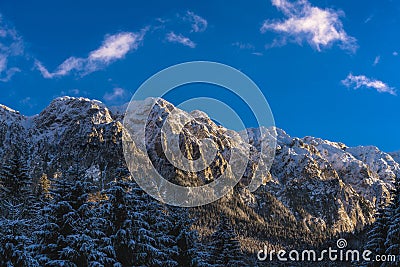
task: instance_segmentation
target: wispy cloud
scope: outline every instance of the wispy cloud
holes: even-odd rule
[[[346,78],[347,79],[341,80],[342,84],[349,88],[351,87],[354,89],[364,88],[368,88],[373,89],[380,93],[388,93],[392,95],[396,95],[395,87],[391,87],[387,84],[379,80],[371,78],[369,78],[364,75],[356,75],[356,76],[351,73],[350,72]]]
[[[7,82],[11,80],[11,78],[17,73],[22,71],[20,69],[16,67],[12,67],[4,70],[0,72],[0,81],[3,82]]]
[[[391,54],[394,56],[398,56],[398,52],[396,51],[395,51]]]
[[[60,64],[54,72],[49,72],[45,66],[39,61],[35,59],[35,66],[41,73],[43,77],[49,79],[57,77],[61,77],[69,74],[74,70],[78,71],[82,71],[87,61],[87,59],[81,58],[70,57]]]
[[[2,15],[0,13],[0,82],[8,82],[12,77],[16,73],[21,71],[17,66],[12,66],[12,61],[15,59],[24,55],[24,43],[22,38],[17,32],[15,28],[5,21]]]
[[[375,65],[379,64],[381,57],[380,56],[376,56],[373,63],[373,66],[377,66]]]
[[[272,0],[272,4],[288,18],[283,21],[274,21],[266,20],[263,24],[260,30],[263,34],[267,31],[274,31],[283,34],[283,41],[289,39],[300,44],[304,41],[308,42],[313,47],[319,51],[324,47],[328,47],[337,42],[342,49],[355,52],[357,48],[356,39],[348,35],[343,28],[343,25],[340,19],[345,14],[341,11],[337,11],[332,9],[323,9],[313,6],[306,0],[299,0],[295,2],[290,2],[286,0]]]
[[[116,88],[114,88],[112,92],[108,92],[103,96],[104,100],[109,101],[114,101],[116,100],[125,98],[127,96],[127,92],[122,88],[118,87]]]
[[[167,17],[159,17],[155,19],[156,24],[152,25],[152,30],[163,30],[175,28],[175,30],[177,26],[181,26],[180,29],[187,29],[188,25],[190,28],[190,33],[200,33],[206,31],[208,27],[208,21],[204,18],[197,14],[191,11],[187,11],[184,13],[176,13],[175,18]]]
[[[30,103],[32,99],[30,98],[32,97],[26,97],[22,99],[19,101],[20,103],[26,105]]]
[[[66,89],[62,90],[58,93],[54,95],[53,94],[53,98],[61,97],[65,96],[88,97],[90,96],[90,93],[88,91],[76,88],[71,88],[73,89]]]
[[[254,45],[250,43],[249,43],[236,42],[232,43],[232,46],[236,47],[242,50],[254,50],[255,48],[255,46]]]
[[[191,23],[192,31],[193,32],[204,32],[207,28],[208,24],[207,20],[191,11],[187,11],[186,15],[184,18],[184,20],[186,20],[190,22]]]
[[[141,43],[147,30],[147,27],[138,33],[128,32],[124,32],[112,35],[107,35],[104,40],[101,46],[95,50],[91,51],[86,58],[69,57],[52,72],[49,72],[48,70],[40,61],[36,60],[35,63],[36,68],[40,71],[43,77],[49,79],[68,75],[73,72],[79,73],[81,75],[85,75],[106,67],[115,61],[124,58],[129,51],[136,50]]]
[[[19,103],[30,108],[32,108],[36,106],[37,106],[37,104],[36,100],[29,96],[27,97],[26,97],[20,100]]]
[[[239,42],[236,42],[232,43],[232,46],[236,47],[241,50],[245,50],[250,51],[252,55],[261,56],[263,55],[263,53],[256,51],[256,47],[252,44],[251,43]]]
[[[180,34],[176,34],[173,32],[169,32],[166,36],[167,41],[174,43],[179,43],[185,46],[187,46],[191,48],[195,48],[196,47],[196,43],[195,43],[190,39],[189,38],[184,36]]]
[[[368,23],[373,19],[374,15],[373,13],[372,15],[368,16],[364,21],[365,24]]]
[[[92,51],[89,55],[89,59],[92,61],[100,61],[106,63],[112,62],[114,60],[123,58],[131,49],[137,49],[139,43],[142,39],[144,35],[129,32],[127,33],[121,33],[113,35],[107,36],[100,47],[96,50]]]
[[[76,88],[70,90],[68,91],[75,95],[79,95],[80,94],[80,90]]]
[[[76,88],[72,88],[74,89],[65,90],[61,91],[59,96],[73,95],[74,96],[83,95],[87,95],[87,92],[86,91],[82,91]]]

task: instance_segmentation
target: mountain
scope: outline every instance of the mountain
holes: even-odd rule
[[[257,160],[262,131],[258,129],[247,129],[251,140],[247,142],[241,137],[243,133],[236,133],[216,124],[202,112],[193,110],[196,120],[179,126],[184,130],[179,142],[188,157],[199,158],[198,144],[203,137],[211,138],[216,145],[217,156],[209,167],[197,172],[183,172],[171,164],[162,150],[161,125],[173,111],[183,119],[189,115],[161,98],[152,109],[146,125],[146,137],[149,141],[147,153],[156,169],[171,181],[183,185],[202,185],[210,183],[224,173],[231,149],[242,151],[250,147],[249,161],[242,179],[235,189],[220,200],[204,206],[187,209],[196,220],[194,227],[205,243],[210,239],[217,226],[218,218],[221,213],[229,217],[244,250],[249,253],[256,252],[265,242],[277,247],[289,247],[296,243],[315,244],[340,233],[360,230],[373,222],[377,204],[388,202],[395,179],[400,176],[399,153],[388,154],[372,146],[349,147],[344,144],[313,137],[295,138],[280,129],[272,129],[277,135],[277,143],[274,160],[270,172],[258,178],[257,167],[264,168],[265,162]],[[38,115],[27,117],[5,106],[0,105],[0,162],[6,162],[16,147],[20,149],[28,165],[34,188],[38,187],[41,177],[45,176],[52,179],[69,170],[74,163],[79,162],[79,168],[84,170],[84,177],[95,183],[102,189],[111,181],[123,177],[131,179],[123,154],[123,119],[126,106],[109,108],[99,101],[84,98],[62,97],[54,100]],[[137,104],[129,111],[136,120],[144,121],[143,113],[150,107],[146,101]],[[246,187],[252,179],[260,179],[262,185],[254,192],[250,192]]]
[[[400,151],[395,151],[397,152],[393,152],[389,153],[396,162],[400,163]]]

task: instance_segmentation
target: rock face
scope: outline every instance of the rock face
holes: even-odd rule
[[[400,171],[399,164],[395,162],[391,156],[379,150],[375,147],[348,147],[341,143],[331,142],[314,137],[292,138],[283,131],[278,129],[278,144],[275,161],[271,169],[272,179],[265,187],[272,192],[287,206],[292,210],[297,218],[304,221],[307,225],[333,229],[337,231],[352,231],[356,229],[361,229],[364,225],[372,222],[376,204],[380,202],[387,202],[390,197],[390,190],[396,177],[400,177]]]
[[[128,107],[124,120],[128,145],[123,146],[129,153],[128,166],[136,180],[147,180],[140,186],[145,187],[147,192],[155,190],[157,197],[175,205],[184,206],[195,206],[211,202],[228,192],[239,180],[243,184],[259,185],[268,172],[267,164],[271,165],[273,158],[271,154],[272,149],[261,151],[260,147],[269,141],[276,142],[276,129],[265,129],[261,130],[249,129],[245,132],[239,133],[225,128],[214,123],[205,113],[196,110],[189,113],[176,108],[168,102],[162,99],[149,98],[144,101],[135,102]],[[181,191],[177,194],[165,180],[186,187],[199,187]],[[242,136],[248,136],[249,143]],[[160,175],[165,179],[156,178]],[[149,159],[146,163],[145,157]],[[140,165],[140,170],[136,167]]]
[[[268,221],[266,209],[271,210],[277,209],[284,210],[288,217],[302,224],[306,229],[323,231],[328,229],[333,232],[352,231],[372,222],[377,203],[388,200],[394,180],[400,176],[399,153],[388,154],[375,147],[348,147],[341,143],[331,142],[314,137],[292,138],[282,130],[277,129],[277,144],[274,161],[270,172],[260,178],[255,171],[260,163],[257,158],[259,149],[260,132],[256,129],[249,129],[249,143],[242,139],[240,133],[233,132],[215,124],[203,113],[195,111],[196,121],[185,125],[179,140],[181,149],[187,158],[197,159],[202,156],[198,150],[199,140],[205,137],[210,138],[217,144],[217,155],[210,167],[198,172],[183,172],[171,165],[163,152],[160,134],[160,126],[174,107],[166,101],[160,101],[152,112],[146,128],[146,138],[155,142],[148,142],[147,152],[154,166],[174,182],[183,185],[200,185],[209,183],[220,176],[225,170],[232,149],[242,150],[250,147],[249,161],[239,186],[241,200],[263,220]],[[82,98],[62,97],[54,100],[44,111],[34,117],[26,117],[4,106],[0,106],[0,162],[4,162],[10,151],[17,147],[22,150],[29,164],[32,177],[37,182],[43,174],[54,178],[58,173],[67,171],[74,162],[79,162],[80,168],[86,172],[86,177],[102,185],[109,181],[122,176],[129,177],[122,149],[123,119],[124,110],[113,108],[109,109],[99,101]],[[264,184],[256,191],[252,193],[244,187],[253,179],[261,179]],[[139,119],[145,105],[137,105],[136,113]]]
[[[55,176],[59,173],[67,171],[69,167],[73,165],[74,161],[79,161],[80,168],[87,171],[89,176],[103,183],[106,178],[112,179],[125,164],[121,155],[122,147],[121,143],[122,131],[122,124],[112,118],[109,111],[101,102],[82,98],[61,97],[56,99],[44,110],[39,114],[32,117],[26,117],[7,109],[1,108],[0,132],[3,137],[0,146],[0,157],[3,163],[9,151],[17,147],[23,151],[31,169],[31,174],[34,180],[39,179],[42,175],[46,175],[50,178]]]
[[[400,164],[400,151],[395,151],[397,152],[393,152],[389,153],[396,162]]]

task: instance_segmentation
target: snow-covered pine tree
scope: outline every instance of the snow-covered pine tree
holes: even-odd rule
[[[174,237],[177,248],[177,253],[174,258],[179,266],[194,266],[195,254],[195,237],[193,233],[190,228],[192,225],[192,219],[189,218],[189,215],[186,209],[171,208],[171,218],[173,221],[173,226],[169,234]]]
[[[45,205],[41,209],[40,213],[43,217],[44,223],[39,226],[38,230],[34,232],[37,242],[35,249],[36,251],[36,258],[41,266],[50,265],[72,265],[72,262],[61,257],[61,250],[66,246],[65,237],[73,233],[74,226],[72,224],[71,220],[65,221],[66,217],[76,213],[75,212],[68,200],[70,199],[71,195],[70,189],[72,188],[73,184],[65,175],[58,174],[52,181],[50,190],[51,200]]]
[[[115,181],[108,184],[108,188],[103,192],[107,197],[107,199],[102,201],[101,208],[101,214],[103,214],[106,222],[104,230],[106,235],[102,240],[100,250],[111,259],[115,259],[115,266],[135,266],[134,251],[136,242],[134,240],[134,236],[132,230],[132,219],[128,207],[129,200],[130,195],[127,194],[128,183],[121,181]]]
[[[192,226],[195,220],[190,217],[189,208],[170,208],[171,212],[171,217],[174,224],[172,229],[170,233],[175,239],[175,241],[178,251],[177,255],[174,258],[178,265],[184,267],[184,266],[193,267],[202,267],[211,266],[207,261],[210,257],[210,256],[207,250],[203,248],[202,244],[200,243],[199,238],[197,231],[193,230]]]
[[[33,199],[32,186],[32,182],[27,165],[27,164],[24,160],[24,156],[21,149],[15,147],[11,150],[13,151],[11,156],[7,158],[0,169],[0,198],[3,200],[7,200],[11,202],[15,205],[21,205],[21,209],[23,209],[24,216],[28,217],[32,203]],[[7,208],[0,205],[1,209],[2,207],[1,213],[6,216],[7,214]]]
[[[229,222],[227,217],[221,213],[220,221],[216,231],[212,236],[211,249],[213,250],[211,259],[214,266],[233,266],[235,267],[246,266],[246,262],[243,253],[242,254],[240,243],[235,232]]]
[[[71,168],[63,173],[63,175],[53,180],[50,191],[51,199],[49,203],[43,207],[42,212],[46,222],[35,233],[38,243],[36,247],[37,255],[37,259],[41,265],[89,266],[100,266],[102,261],[101,253],[98,253],[95,240],[91,235],[91,224],[94,219],[92,203],[88,203],[88,193],[92,190],[92,186],[90,182],[85,180],[83,173],[80,169],[79,164],[75,163]]]
[[[107,188],[103,193],[107,195],[107,199],[102,201],[101,206],[102,213],[106,221],[104,231],[107,237],[104,238],[100,250],[116,260],[116,266],[176,266],[176,264],[172,265],[168,257],[168,250],[167,245],[172,239],[167,237],[162,233],[168,229],[161,229],[164,227],[170,227],[161,217],[161,208],[155,206],[146,193],[139,189],[137,185],[133,183],[124,181],[122,179],[108,183]],[[156,229],[161,232],[156,233]]]
[[[85,266],[92,265],[92,261],[98,262],[97,256],[94,258],[90,256],[96,251],[95,243],[93,239],[90,235],[91,225],[90,214],[92,204],[87,202],[88,194],[91,189],[91,183],[77,179],[74,183],[70,190],[71,193],[65,201],[71,206],[72,211],[64,215],[64,221],[68,226],[73,228],[65,235],[65,239],[60,243],[62,248],[60,255],[61,259],[69,260],[79,266]],[[83,179],[82,175],[79,179]]]
[[[0,207],[0,266],[35,266],[35,261],[29,252],[25,249],[33,243],[30,237],[30,232],[32,225],[30,220],[33,216],[31,207],[33,199],[31,187],[31,178],[29,177],[27,165],[23,159],[23,155],[20,149],[14,146],[12,155],[5,161],[0,169],[0,200],[1,198]]]
[[[387,216],[385,208],[382,206],[380,206],[377,211],[376,216],[375,214],[376,219],[372,226],[372,229],[368,232],[367,236],[369,241],[367,243],[364,247],[365,250],[369,250],[373,252],[374,255],[381,255],[385,254],[386,248],[385,244],[387,233]]]
[[[112,247],[111,238],[107,235],[110,231],[109,230],[109,222],[107,219],[103,209],[99,202],[91,203],[92,207],[88,212],[87,216],[88,218],[86,226],[84,233],[91,238],[92,245],[91,250],[89,254],[89,266],[102,266],[107,267],[116,266],[115,253]]]
[[[1,201],[5,207],[6,206],[8,211],[7,218],[0,219],[0,266],[38,266],[38,264],[31,254],[26,248],[32,244],[32,241],[27,231],[31,228],[30,221],[22,217],[22,204],[16,205],[6,200]]]
[[[391,210],[390,214],[390,218],[388,218],[388,224],[387,235],[385,244],[386,248],[386,254],[391,255],[400,255],[400,184],[399,179],[395,185],[394,197],[390,208]]]
[[[167,206],[152,198],[151,198],[147,193],[144,197],[147,201],[147,207],[144,218],[145,218],[150,226],[150,229],[153,234],[153,237],[155,241],[155,246],[159,251],[157,254],[157,261],[161,263],[164,266],[172,267],[179,266],[175,259],[178,252],[178,248],[176,244],[176,240],[170,232],[174,226],[172,214],[171,213]],[[143,190],[138,190],[138,194],[144,194]]]
[[[50,191],[51,183],[46,174],[42,174],[40,178],[36,187],[34,185],[34,199],[33,203],[32,208],[35,212],[35,216],[33,217],[31,222],[34,227],[32,227],[32,232],[36,232],[39,226],[41,226],[46,223],[46,219],[44,215],[44,207],[49,205],[49,203],[51,200],[51,196]],[[35,244],[29,249],[35,251],[37,244]]]
[[[136,237],[135,251],[134,254],[137,265],[154,266],[177,266],[177,262],[173,260],[173,256],[176,255],[177,248],[175,246],[173,238],[168,234],[172,226],[164,207],[151,197],[134,183],[131,184],[133,199],[132,205],[133,209],[132,213],[133,219],[132,229]]]

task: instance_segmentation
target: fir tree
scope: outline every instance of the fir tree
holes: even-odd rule
[[[73,184],[64,177],[57,177],[57,179],[52,182],[52,186],[50,190],[51,197],[51,201],[41,209],[41,214],[44,219],[45,223],[39,227],[39,229],[34,233],[37,238],[38,243],[36,246],[37,259],[42,266],[56,264],[72,265],[72,262],[66,260],[61,257],[61,250],[66,246],[65,237],[73,233],[74,225],[70,225],[76,220],[71,220],[71,215],[76,214],[68,200],[70,196],[70,189]]]
[[[107,238],[103,239],[102,249],[108,256],[112,257],[122,266],[133,266],[135,263],[134,256],[135,242],[131,227],[132,223],[128,209],[127,198],[128,196],[126,192],[127,184],[123,182],[112,182],[104,193],[107,195],[108,199],[103,201],[102,208],[103,209],[102,214],[104,214],[107,222],[105,231]]]
[[[376,218],[375,222],[373,224],[372,229],[368,232],[367,236],[369,241],[367,243],[364,248],[371,251],[376,255],[381,255],[385,254],[386,248],[385,243],[387,232],[387,216],[384,208],[383,207],[379,207],[377,212],[375,216]]]
[[[33,197],[32,189],[31,187],[32,183],[27,165],[23,158],[23,155],[20,149],[14,148],[13,150],[13,154],[8,158],[0,169],[0,196],[2,200],[7,200],[13,203],[14,207],[18,205],[24,210],[25,216],[29,216],[30,206],[32,205]],[[7,216],[7,206],[1,205],[3,215]]]
[[[133,186],[132,191],[133,197],[133,201],[132,205],[133,209],[132,213],[133,219],[133,225],[132,223],[133,232],[136,237],[135,252],[134,251],[135,260],[138,265],[155,266],[176,266],[177,264],[172,258],[175,254],[177,249],[173,244],[173,239],[168,233],[170,229],[171,225],[167,218],[164,208],[157,201],[153,199],[145,192],[136,186]]]
[[[178,208],[171,209],[172,213],[172,219],[174,223],[172,230],[170,234],[175,238],[175,242],[177,247],[177,253],[174,258],[178,264],[178,266],[186,266],[190,267],[199,266],[210,266],[207,262],[209,255],[205,249],[202,249],[202,245],[200,244],[198,235],[196,231],[191,229],[194,221],[190,216],[188,209]]]
[[[26,249],[26,247],[32,244],[31,238],[26,235],[31,226],[29,220],[22,218],[22,204],[15,205],[7,200],[3,200],[3,205],[7,207],[8,211],[7,218],[2,218],[0,221],[0,266],[38,266],[38,264]]]
[[[30,237],[30,232],[32,225],[30,220],[33,215],[31,207],[33,199],[33,195],[31,189],[31,180],[29,176],[27,166],[23,159],[23,156],[19,149],[14,148],[13,153],[5,162],[0,170],[0,195],[1,201],[0,205],[1,209],[0,232],[0,266],[32,266],[36,263],[26,248],[33,243]]]
[[[36,246],[37,258],[41,265],[92,266],[98,265],[102,260],[102,254],[97,251],[96,240],[92,235],[92,222],[95,221],[92,204],[88,202],[88,195],[92,188],[91,183],[84,180],[84,177],[77,164],[65,172],[64,176],[60,177],[53,181],[50,191],[51,197],[51,201],[42,209],[42,213],[45,219],[45,223],[35,233],[40,243]]]
[[[392,203],[390,206],[391,211],[391,215],[388,219],[388,225],[387,236],[385,244],[386,248],[386,254],[391,255],[400,255],[400,189],[399,185],[400,185],[399,181],[397,181],[395,187],[394,195]]]
[[[171,231],[174,226],[173,219],[171,213],[167,207],[163,204],[156,200],[152,198],[142,190],[138,190],[140,194],[144,193],[143,197],[148,204],[144,214],[145,214],[144,218],[150,226],[150,230],[153,234],[154,242],[155,240],[154,246],[159,250],[156,255],[158,263],[159,262],[164,266],[174,267],[179,264],[175,261],[175,257],[178,252],[178,248],[176,244],[176,240],[172,234],[171,236]]]
[[[216,266],[244,266],[246,265],[243,254],[241,250],[240,244],[236,235],[227,218],[224,214],[221,214],[220,221],[216,231],[212,237],[211,249],[213,250],[212,255],[212,263]]]

